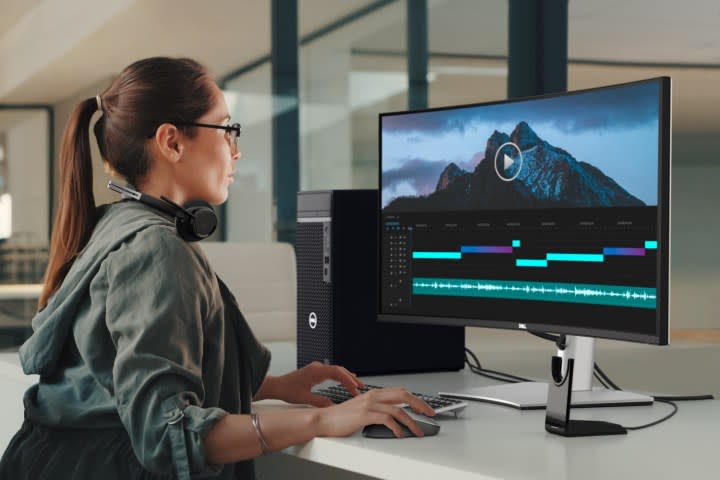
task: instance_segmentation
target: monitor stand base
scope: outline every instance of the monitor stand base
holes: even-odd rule
[[[548,384],[543,382],[521,382],[516,383],[474,388],[462,391],[448,392],[440,392],[439,395],[454,398],[498,404],[523,410],[528,409],[546,409],[548,394]],[[649,396],[630,392],[611,390],[600,388],[589,390],[572,391],[571,406],[575,408],[645,405],[653,404],[653,398]]]
[[[550,433],[552,433],[567,437],[599,436],[606,435],[627,434],[627,430],[620,425],[613,423],[602,421],[576,420],[569,420],[564,429],[546,423],[546,430]]]
[[[559,356],[552,357],[551,369],[553,383],[549,384],[548,401],[546,412],[545,427],[547,432],[567,437],[574,437],[627,434],[627,430],[622,425],[601,421],[571,420],[571,400],[574,395],[571,389],[574,369],[574,358],[563,358]],[[563,364],[566,368],[563,372]]]

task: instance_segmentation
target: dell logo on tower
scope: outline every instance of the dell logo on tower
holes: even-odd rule
[[[308,318],[308,322],[311,329],[315,329],[317,325],[317,316],[315,312],[311,312]]]

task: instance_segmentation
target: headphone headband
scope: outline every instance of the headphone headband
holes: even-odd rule
[[[201,240],[211,235],[216,229],[218,222],[217,216],[213,208],[209,203],[199,200],[193,200],[181,206],[166,197],[162,196],[158,199],[147,194],[142,193],[127,186],[122,186],[109,181],[107,188],[121,194],[121,198],[136,200],[173,216],[178,234],[185,240],[191,242]]]

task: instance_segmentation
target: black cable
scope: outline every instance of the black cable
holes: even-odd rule
[[[664,402],[673,401],[688,401],[713,400],[715,396],[708,394],[702,394],[704,395],[688,396],[653,396],[652,398],[658,401]],[[623,389],[613,382],[597,363],[594,363],[594,377],[606,388],[619,391],[623,391]],[[529,331],[528,329],[528,333],[541,338],[557,343],[560,338],[561,337],[541,332]]]
[[[663,395],[659,396],[651,396],[654,400],[662,402],[675,401],[690,401],[709,400],[713,400],[715,396],[708,394],[701,394],[703,395],[686,396],[688,395],[674,396],[667,396]],[[598,373],[611,385],[613,389],[619,391],[623,389],[611,381],[608,377],[596,363],[595,368]]]
[[[678,412],[678,407],[675,401],[685,401],[708,400],[714,399],[713,395],[700,395],[696,396],[652,396],[654,402],[670,404],[674,410],[667,415],[655,421],[642,425],[630,427],[625,426],[625,430],[638,430],[654,426],[663,422],[674,416]],[[614,390],[621,391],[623,390],[613,382],[608,377],[597,364],[595,364],[596,374],[605,379],[612,386]]]
[[[481,369],[482,369],[482,367],[477,357],[469,348],[465,347],[465,360],[468,365],[471,365],[467,357],[469,355],[474,359],[476,368]]]
[[[638,430],[657,425],[667,420],[675,415],[678,411],[678,407],[675,401],[686,401],[713,400],[715,396],[706,394],[707,395],[687,396],[654,396],[652,397],[655,402],[670,404],[673,408],[672,412],[657,420],[644,425],[623,427],[628,430]],[[606,388],[621,391],[623,389],[613,382],[597,363],[594,363],[594,377]],[[527,331],[538,337],[557,343],[561,340],[561,336],[556,336],[540,332]]]
[[[593,375],[599,383],[603,385],[606,389],[610,389],[609,385],[602,379],[597,372],[598,371],[594,371],[593,374]]]
[[[605,373],[595,361],[594,363],[594,368],[595,372],[597,372],[599,376],[603,378],[607,384],[615,390],[622,391],[622,388],[621,388],[612,381]]]
[[[643,425],[633,426],[624,426],[625,429],[631,431],[645,429],[659,424],[673,417],[678,411],[678,405],[673,401],[686,401],[709,400],[715,399],[713,395],[700,395],[696,396],[652,396],[654,401],[671,405],[673,409],[670,413],[659,419]],[[492,379],[512,383],[531,381],[514,375],[482,368],[477,356],[469,349],[465,347],[465,362],[473,373]],[[596,362],[594,364],[594,377],[607,389],[613,389],[619,391],[623,390],[609,378]],[[557,336],[541,332],[527,331],[533,335],[553,342],[559,345],[559,341],[564,343],[563,335]],[[474,359],[475,365],[472,364],[468,356]],[[494,375],[502,375],[504,378]]]
[[[482,367],[478,358],[470,349],[465,348],[465,362],[473,373],[495,380],[510,383],[527,382],[531,380],[511,374],[494,370],[486,369]],[[475,363],[470,362],[468,356],[472,357]]]
[[[559,335],[554,335],[542,332],[533,331],[527,330],[528,333],[537,337],[557,343],[560,337]]]
[[[666,403],[673,407],[673,411],[667,415],[659,419],[644,425],[634,426],[629,427],[624,425],[625,430],[638,430],[657,425],[667,420],[675,415],[678,410],[677,404],[673,403],[669,397],[652,397],[655,402]],[[594,373],[600,382],[608,388],[604,381],[606,381],[615,391],[622,391],[622,389],[609,378],[596,362],[594,365]]]
[[[471,365],[470,370],[473,373],[489,379],[507,383],[518,383],[518,381],[509,379],[505,377],[500,377],[486,373],[484,370],[478,369],[472,366]]]
[[[491,379],[507,383],[517,383],[522,382],[527,380],[522,380],[514,379],[503,376],[497,376],[492,373],[498,373],[501,375],[508,375],[501,372],[497,372],[489,371],[485,369],[478,369],[474,366],[470,366],[470,371],[475,374]]]
[[[672,417],[677,413],[678,409],[678,405],[671,401],[663,400],[658,400],[656,397],[656,401],[663,403],[669,404],[673,407],[673,411],[667,415],[655,421],[651,422],[647,424],[636,426],[623,426],[627,430],[638,430],[654,426],[667,420]]]
[[[507,373],[489,369],[483,368],[480,363],[476,355],[469,349],[465,347],[466,355],[466,362],[474,372],[475,373],[485,376],[485,374],[497,375],[501,377],[505,377],[507,378],[492,377],[498,380],[512,383],[523,382],[527,382],[532,381],[523,377],[522,377]],[[475,362],[475,365],[473,365],[467,360],[467,355],[471,355]],[[478,370],[476,372],[473,370]]]
[[[533,380],[507,373],[489,369],[482,369],[482,371],[492,374],[505,376],[509,379],[507,380],[513,380],[513,382],[511,383],[526,382],[532,382]]]
[[[710,394],[702,394],[704,395],[688,396],[654,396],[653,398],[657,401],[663,402],[674,401],[692,401],[709,400],[713,400],[716,398]]]
[[[497,377],[486,372],[483,368],[479,367],[480,363],[474,353],[468,350],[466,353],[465,362],[468,366],[472,373],[491,379],[499,381],[508,382],[512,382],[514,381],[503,377]],[[468,358],[468,353],[475,359],[476,365],[473,365]]]

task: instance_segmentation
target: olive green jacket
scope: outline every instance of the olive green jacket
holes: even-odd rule
[[[26,417],[42,425],[81,428],[123,427],[127,432],[137,459],[150,472],[186,478],[253,478],[252,461],[223,466],[207,464],[203,447],[204,437],[210,428],[227,413],[250,413],[250,402],[264,380],[271,355],[254,337],[227,287],[217,278],[198,245],[186,243],[178,235],[170,218],[138,202],[124,201],[99,208],[101,217],[86,247],[76,260],[59,289],[32,321],[34,332],[19,352],[25,374],[40,374],[40,381],[25,393]],[[104,480],[114,477],[103,471]]]

